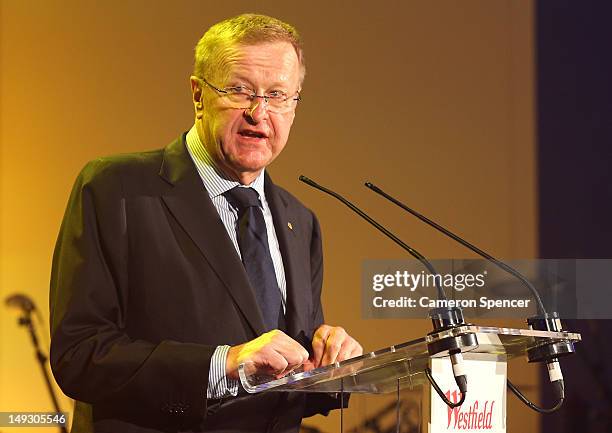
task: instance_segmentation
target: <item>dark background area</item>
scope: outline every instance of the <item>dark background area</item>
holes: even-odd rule
[[[601,1],[580,2],[549,0],[536,2],[536,24],[537,110],[539,194],[539,234],[540,256],[544,258],[609,258],[612,233],[609,226],[612,219],[612,178],[610,171],[612,160],[612,61],[610,56],[612,3]],[[563,410],[556,414],[542,417],[542,432],[612,432],[612,369],[607,361],[612,357],[612,349],[609,342],[612,331],[612,321],[604,320],[565,321],[566,328],[580,332],[584,341],[577,346],[577,354],[562,361],[567,397]],[[545,403],[550,406],[553,402],[547,375],[543,371],[542,383]]]

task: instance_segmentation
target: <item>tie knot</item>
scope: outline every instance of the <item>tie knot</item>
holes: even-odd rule
[[[245,209],[249,207],[260,207],[259,195],[256,190],[250,187],[235,187],[224,194],[228,200],[240,210]]]

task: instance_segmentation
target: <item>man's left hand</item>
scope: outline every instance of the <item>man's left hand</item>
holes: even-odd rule
[[[362,346],[341,327],[336,327],[323,324],[315,331],[312,341],[313,354],[306,364],[304,369],[308,370],[328,365],[362,355],[363,351]]]

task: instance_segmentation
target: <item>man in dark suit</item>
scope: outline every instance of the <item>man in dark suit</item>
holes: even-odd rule
[[[339,406],[334,397],[268,393],[246,397],[238,382],[238,365],[248,363],[255,372],[280,377],[299,366],[315,368],[362,354],[361,346],[341,328],[325,325],[321,306],[322,266],[321,239],[317,218],[289,193],[274,184],[264,170],[286,146],[305,72],[299,35],[291,25],[262,15],[240,15],[212,26],[198,43],[191,85],[196,119],[192,129],[162,150],[100,159],[90,162],[81,172],[72,191],[54,254],[50,299],[52,322],[51,366],[63,392],[77,400],[72,431],[118,432],[201,431],[230,432],[297,431],[302,418]]]

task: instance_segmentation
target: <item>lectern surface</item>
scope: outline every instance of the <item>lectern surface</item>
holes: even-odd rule
[[[248,363],[241,365],[239,371],[242,384],[247,392],[256,393],[267,391],[302,392],[341,392],[378,394],[397,391],[398,386],[402,388],[411,388],[422,384],[427,380],[423,372],[429,361],[428,344],[439,340],[459,337],[466,334],[475,333],[478,344],[465,349],[463,356],[467,359],[497,360],[508,359],[524,355],[527,350],[550,341],[567,340],[574,342],[580,341],[580,335],[576,333],[540,331],[525,329],[502,328],[467,325],[461,327],[430,334],[425,337],[386,348],[335,364],[308,371],[297,370],[283,378],[277,379],[252,373],[253,369]]]

